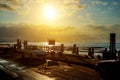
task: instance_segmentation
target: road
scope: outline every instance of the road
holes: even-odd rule
[[[17,63],[9,61],[2,59],[0,59],[0,69],[4,71],[8,74],[16,78],[16,80],[19,80],[17,79],[22,80],[103,80],[95,70],[87,67],[74,65],[73,64],[69,64],[61,62],[49,60],[48,59],[46,64],[34,67],[30,67],[21,65]],[[6,80],[8,80],[7,78]]]

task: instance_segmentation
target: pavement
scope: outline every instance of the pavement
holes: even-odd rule
[[[79,66],[67,63],[56,61],[51,60],[47,60],[47,62],[45,64],[32,67],[22,65],[18,63],[3,59],[0,59],[0,70],[4,71],[5,73],[10,75],[11,76],[15,78],[15,80],[104,80],[100,77],[99,73],[98,73],[93,69],[83,66],[80,66],[79,64]],[[8,79],[11,80],[13,79]],[[6,80],[8,80],[7,78]]]

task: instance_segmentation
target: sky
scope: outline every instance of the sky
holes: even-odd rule
[[[109,34],[112,33],[116,33],[117,42],[118,41],[120,41],[120,14],[120,0],[0,0],[0,41],[9,41],[16,40],[16,38],[19,38],[23,40],[34,41],[45,41],[49,39],[54,39],[58,41],[66,41],[71,42],[69,41],[76,42],[104,42],[109,41]]]

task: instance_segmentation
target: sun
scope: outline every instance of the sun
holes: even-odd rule
[[[46,19],[48,19],[52,20],[56,18],[57,17],[57,13],[54,7],[50,6],[45,6],[44,11],[44,13],[43,13]]]

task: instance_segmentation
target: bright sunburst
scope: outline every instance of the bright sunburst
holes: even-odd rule
[[[56,18],[57,16],[56,9],[55,11],[54,7],[50,6],[45,6],[44,11],[44,15],[46,18],[51,20]]]

